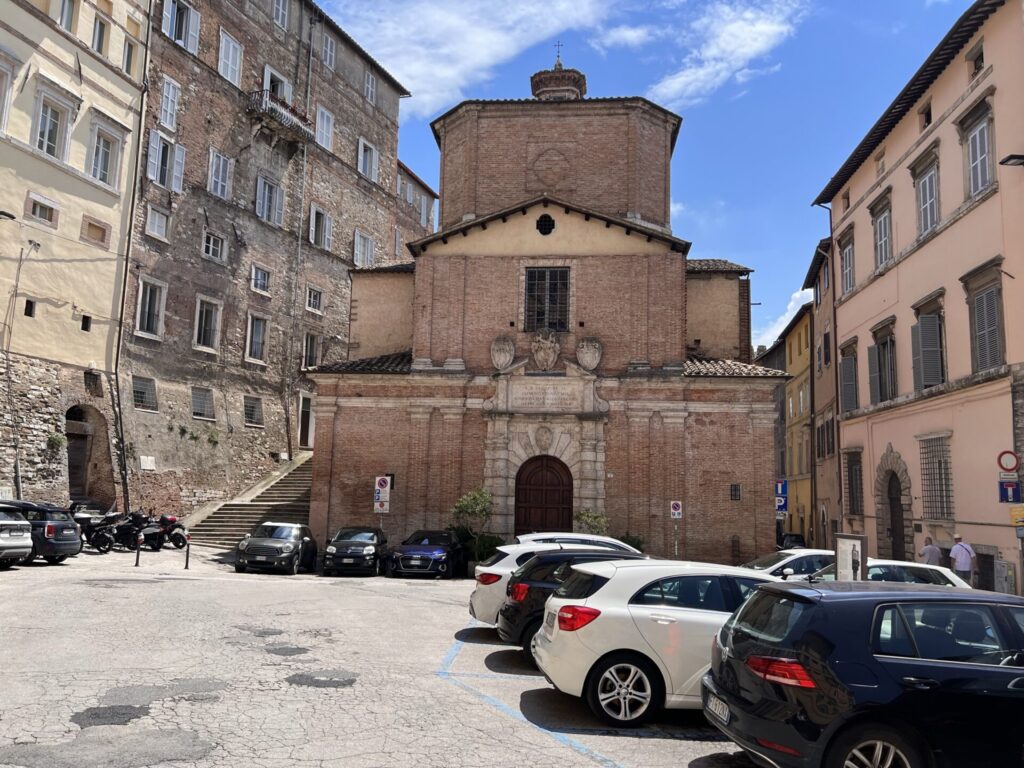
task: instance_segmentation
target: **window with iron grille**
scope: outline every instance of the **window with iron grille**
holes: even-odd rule
[[[244,422],[246,426],[264,426],[264,418],[261,398],[249,396],[244,396],[243,400],[244,406]]]
[[[920,450],[922,489],[922,503],[924,518],[952,520],[954,515],[952,478],[949,437],[944,436],[920,440]]]
[[[192,416],[197,419],[214,420],[215,416],[213,393],[211,389],[200,387],[192,387]]]
[[[845,453],[844,489],[846,501],[846,511],[848,515],[854,515],[863,516],[864,512],[862,457],[860,452]]]
[[[132,376],[133,404],[136,409],[154,411],[158,411],[158,406],[155,383],[155,379]]]
[[[568,330],[569,316],[569,268],[527,268],[526,273],[525,326],[524,330],[528,332],[546,329],[563,332]]]
[[[741,501],[741,484],[730,484],[730,500],[735,501]]]

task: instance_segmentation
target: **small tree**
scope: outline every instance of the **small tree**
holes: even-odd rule
[[[451,511],[454,526],[466,528],[472,537],[474,558],[479,561],[479,551],[480,537],[488,526],[493,513],[493,501],[490,492],[483,489],[476,489],[464,495],[456,502]]]
[[[575,524],[577,529],[581,532],[597,535],[607,535],[608,529],[608,525],[606,516],[599,512],[594,512],[590,507],[584,507],[575,514]]]

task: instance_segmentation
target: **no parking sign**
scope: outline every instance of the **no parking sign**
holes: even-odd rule
[[[682,519],[682,502],[678,500],[674,500],[670,502],[670,515],[671,519]]]

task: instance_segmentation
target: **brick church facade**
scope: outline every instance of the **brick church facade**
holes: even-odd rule
[[[559,64],[532,77],[533,100],[464,101],[432,124],[441,152],[440,231],[408,245],[413,262],[354,272],[352,335],[371,356],[320,367],[313,375],[317,385],[311,526],[319,539],[343,525],[378,523],[373,507],[373,478],[387,473],[396,476],[385,527],[393,538],[419,528],[448,526],[452,504],[465,492],[481,487],[492,493],[496,511],[489,528],[506,539],[530,530],[570,530],[582,509],[605,515],[612,535],[638,535],[652,554],[731,562],[750,558],[774,546],[773,389],[783,374],[749,364],[749,270],[722,260],[688,260],[690,243],[671,234],[669,165],[682,119],[644,98],[587,98],[585,77]],[[669,514],[672,500],[684,502],[681,520]],[[687,321],[692,306],[699,338]]]

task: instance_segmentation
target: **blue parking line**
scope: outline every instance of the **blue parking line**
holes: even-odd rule
[[[564,746],[606,768],[623,768],[622,764],[593,750],[569,736],[546,729],[530,721],[520,712],[497,699],[477,689],[452,674],[451,669],[464,645],[462,641],[456,640],[447,652],[437,673],[438,677],[464,690],[500,712],[533,728],[551,737]],[[508,677],[500,674],[490,675],[474,674],[473,677]],[[474,622],[468,626],[475,626]]]

